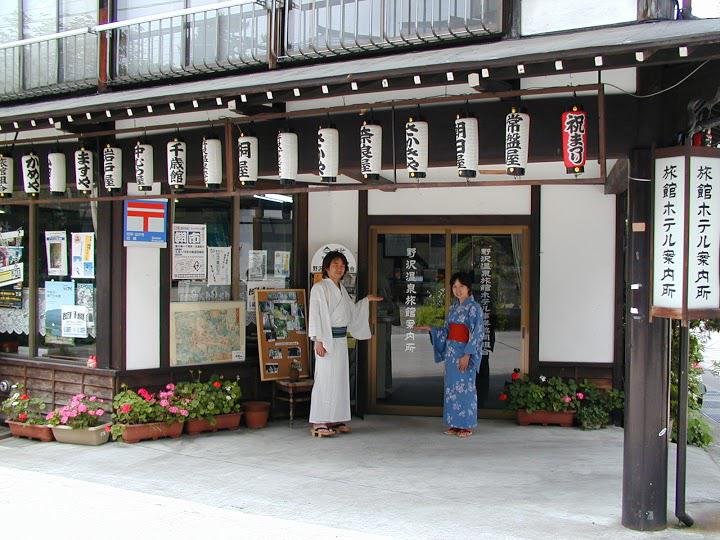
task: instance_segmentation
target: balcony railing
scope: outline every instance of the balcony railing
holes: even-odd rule
[[[265,3],[254,0],[235,0],[177,11],[164,15],[137,18],[98,26],[96,31],[111,34],[114,45],[115,67],[108,75],[108,81],[118,83],[157,79],[199,73],[230,70],[245,66],[268,64],[268,45],[271,33],[270,12]]]
[[[312,58],[420,44],[490,35],[502,32],[503,0],[288,0],[285,7],[286,32],[285,47],[285,59]]]
[[[90,27],[41,37],[28,39],[0,45],[0,100],[16,99],[22,97],[29,97],[96,86],[98,79],[98,39]]]

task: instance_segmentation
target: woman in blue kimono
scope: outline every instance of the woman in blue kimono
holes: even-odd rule
[[[449,428],[445,433],[463,438],[470,437],[477,424],[477,410],[476,375],[480,367],[484,332],[484,316],[482,308],[472,297],[472,283],[468,276],[462,273],[455,273],[450,280],[455,300],[451,306],[444,327],[417,327],[420,330],[429,328],[434,351],[435,363],[445,361],[444,419]]]

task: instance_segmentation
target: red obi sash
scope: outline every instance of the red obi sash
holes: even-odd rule
[[[448,340],[450,340],[463,343],[467,343],[469,340],[469,330],[467,326],[463,324],[450,323],[449,326]]]

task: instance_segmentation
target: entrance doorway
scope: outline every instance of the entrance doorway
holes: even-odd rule
[[[373,310],[373,338],[370,344],[369,395],[368,405],[370,412],[416,415],[441,415],[443,400],[443,363],[436,365],[428,333],[414,330],[415,326],[441,326],[452,300],[449,279],[454,272],[462,271],[471,275],[475,300],[483,306],[487,317],[482,368],[477,379],[479,417],[502,416],[503,403],[497,398],[515,368],[528,372],[528,265],[529,255],[528,226],[480,227],[377,226],[370,229],[371,289],[384,298]]]

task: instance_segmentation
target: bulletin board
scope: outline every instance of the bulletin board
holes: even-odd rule
[[[309,377],[309,364],[307,322],[307,309],[304,289],[256,289],[256,293],[259,363],[261,381],[288,379],[291,361],[299,361],[301,378]]]

